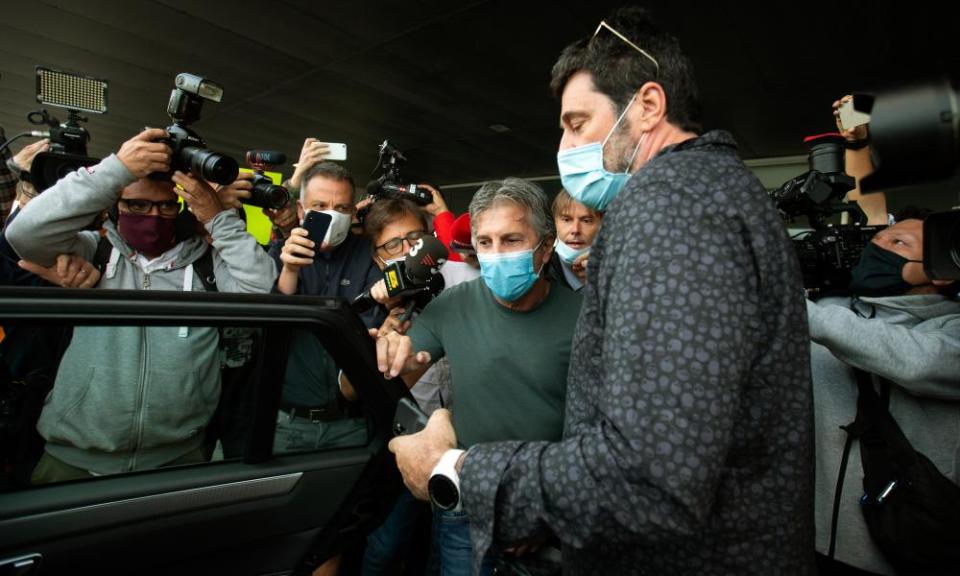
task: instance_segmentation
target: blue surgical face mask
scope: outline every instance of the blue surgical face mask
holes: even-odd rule
[[[524,296],[532,287],[538,278],[538,272],[534,270],[534,252],[539,248],[539,244],[535,249],[503,253],[477,254],[481,269],[481,275],[488,288],[500,299],[507,302],[512,302]]]
[[[554,249],[560,259],[567,264],[572,264],[576,259],[578,257],[590,251],[590,245],[580,249],[575,249],[569,246],[558,238],[555,243]]]
[[[604,211],[609,204],[617,195],[631,176],[630,172],[610,173],[605,169],[603,159],[603,148],[617,128],[634,101],[634,97],[623,111],[602,143],[596,142],[560,151],[557,155],[558,167],[563,185],[573,199],[597,211]],[[640,147],[647,134],[643,132],[627,166],[632,166]]]

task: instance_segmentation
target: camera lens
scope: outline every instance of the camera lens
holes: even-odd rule
[[[277,210],[286,207],[289,201],[289,196],[288,192],[284,187],[276,185],[267,177],[257,173],[254,179],[250,197],[246,199],[241,199],[241,202],[248,205]]]
[[[185,165],[189,166],[192,173],[206,180],[225,185],[231,183],[236,179],[239,172],[239,166],[233,159],[216,152],[206,149],[194,147],[185,147],[181,153]]]

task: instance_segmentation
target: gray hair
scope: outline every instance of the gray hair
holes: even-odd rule
[[[351,188],[351,194],[353,194],[356,187],[354,180],[348,171],[342,166],[330,161],[326,161],[311,166],[304,174],[301,180],[301,192],[300,197],[302,197],[302,192],[306,187],[309,181],[318,176],[327,178],[336,181],[345,181],[349,183]]]
[[[472,198],[469,209],[472,239],[476,241],[476,229],[479,215],[485,211],[503,203],[512,202],[524,208],[527,215],[528,222],[538,234],[538,238],[542,239],[549,235],[555,236],[555,228],[554,221],[548,210],[548,199],[542,189],[534,183],[518,178],[509,177],[503,180],[495,180],[484,183]]]

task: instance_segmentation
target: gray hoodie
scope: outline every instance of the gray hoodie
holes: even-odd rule
[[[846,433],[838,427],[854,421],[858,392],[852,365],[892,381],[889,410],[914,448],[927,456],[940,471],[956,483],[960,477],[960,304],[937,294],[878,298],[861,298],[856,310],[868,317],[875,310],[874,319],[865,318],[853,312],[849,298],[829,298],[807,305],[812,342],[811,351],[816,427],[816,549],[825,555],[829,547],[833,500]],[[871,540],[858,502],[863,492],[863,473],[858,443],[853,442],[844,482],[838,523],[836,559],[863,570],[885,574],[895,573]]]
[[[47,398],[37,428],[47,442],[46,451],[68,464],[100,474],[160,466],[194,450],[202,443],[204,429],[217,404],[220,393],[219,334],[214,327],[77,326],[61,362],[55,386]],[[60,253],[75,253],[91,261],[95,253],[100,233],[84,230],[102,211],[115,205],[121,190],[136,179],[113,154],[95,166],[70,174],[30,203],[5,232],[9,241],[22,258],[49,266]],[[214,272],[219,292],[269,293],[277,274],[275,263],[246,231],[243,223],[234,211],[223,211],[204,226],[212,238]],[[181,242],[176,256],[163,268],[146,273],[110,221],[104,225],[114,250],[98,287],[116,289],[202,291],[204,286],[191,265],[207,250],[207,242],[198,235]]]

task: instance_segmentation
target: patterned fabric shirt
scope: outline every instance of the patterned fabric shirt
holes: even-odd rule
[[[506,544],[536,537],[549,530],[562,541],[565,574],[813,574],[813,427],[808,328],[798,263],[784,227],[760,183],[736,156],[736,144],[728,133],[716,131],[665,149],[634,175],[609,208],[589,262],[582,311],[573,341],[563,441],[557,442],[497,442],[472,447],[461,472],[464,509],[470,514],[475,566],[492,543]]]

